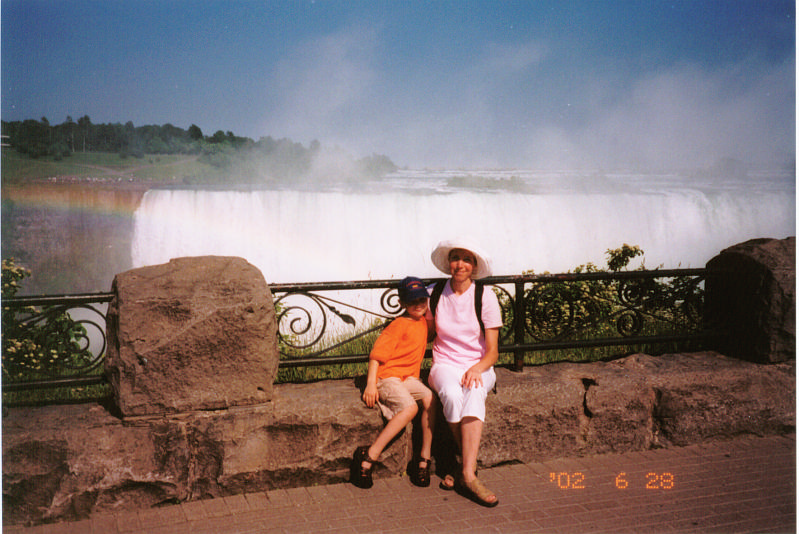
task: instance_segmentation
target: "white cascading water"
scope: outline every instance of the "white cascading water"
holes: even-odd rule
[[[566,271],[589,261],[605,267],[605,251],[625,243],[644,249],[647,268],[701,267],[722,249],[745,240],[761,237],[783,238],[795,234],[795,190],[792,176],[742,181],[721,186],[697,185],[684,179],[638,176],[615,177],[588,188],[574,186],[578,179],[563,180],[516,172],[526,192],[512,192],[510,188],[492,187],[507,178],[507,173],[480,177],[490,185],[482,189],[453,187],[447,173],[406,172],[366,187],[340,191],[257,190],[253,191],[191,190],[153,190],[146,193],[135,215],[132,257],[134,267],[163,263],[180,256],[224,255],[241,256],[260,269],[269,283],[397,279],[410,274],[422,277],[442,276],[430,263],[430,253],[436,242],[456,236],[472,236],[492,256],[495,275],[510,275],[533,269],[537,273]]]

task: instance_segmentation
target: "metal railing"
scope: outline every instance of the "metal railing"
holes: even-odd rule
[[[512,367],[521,371],[527,352],[611,346],[700,341],[713,335],[703,315],[705,269],[675,269],[649,271],[574,273],[547,275],[495,276],[480,281],[497,293],[502,311],[503,325],[500,334],[500,353],[512,355]],[[381,281],[272,285],[278,315],[282,367],[306,366],[364,362],[368,360],[368,351],[342,353],[342,349],[355,341],[381,329],[392,318],[401,312],[393,279]],[[340,293],[351,289],[380,291],[379,298],[372,298],[369,309],[340,299]],[[353,312],[371,317],[372,325],[349,337],[340,330],[331,336],[328,331],[334,326],[346,330],[345,325],[355,326],[358,321]],[[361,324],[368,324],[368,319],[360,318]],[[426,284],[439,279],[427,279]]]
[[[598,347],[687,343],[701,344],[714,335],[704,314],[704,283],[707,272],[703,269],[674,269],[670,270],[575,273],[544,275],[496,276],[480,280],[497,295],[502,310],[503,326],[500,332],[500,352],[508,366],[516,370],[524,369],[526,354],[533,352]],[[18,328],[3,332],[3,391],[48,387],[102,384],[105,379],[101,372],[106,346],[105,311],[114,294],[98,293],[84,295],[17,297],[2,301],[3,314],[14,314]],[[281,369],[366,362],[374,337],[394,317],[401,313],[395,280],[280,284],[271,285],[277,317]],[[40,339],[45,354],[56,357],[27,359],[10,352],[9,340],[24,338],[48,321],[62,320],[66,313],[76,325],[66,339]]]
[[[106,379],[101,373],[106,351],[106,307],[113,297],[112,293],[92,293],[76,295],[54,295],[15,297],[3,300],[2,307],[4,331],[2,347],[3,391],[18,391],[39,388],[70,386],[87,386],[105,383]],[[10,321],[6,314],[14,314]]]

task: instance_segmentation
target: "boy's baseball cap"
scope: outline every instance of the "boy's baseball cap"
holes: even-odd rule
[[[428,298],[429,296],[426,288],[420,279],[415,277],[409,276],[400,281],[398,288],[399,297],[402,302],[411,302],[420,298]]]

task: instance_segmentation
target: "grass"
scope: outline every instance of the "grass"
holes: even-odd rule
[[[105,181],[126,181],[130,180],[165,183],[181,183],[185,180],[212,179],[220,176],[219,171],[210,165],[201,163],[196,155],[147,155],[141,158],[129,156],[123,157],[116,153],[89,152],[85,153],[77,152],[65,158],[57,159],[50,156],[33,159],[18,153],[14,149],[4,148],[1,153],[2,177],[4,183],[17,183],[32,180],[45,180],[54,177],[68,177],[73,180],[90,179],[99,179]]]
[[[285,368],[279,369],[274,383],[303,383],[329,379],[352,378],[366,374],[368,369],[368,363],[364,363]],[[368,354],[379,335],[379,331],[372,332],[364,336],[350,341],[345,341],[353,336],[352,332],[341,331],[333,333],[322,341],[320,347],[314,346],[314,351],[326,351],[323,357],[332,357],[356,354]],[[376,326],[383,321],[378,320],[365,328],[367,330]],[[281,346],[279,351],[290,353],[292,352],[289,347]],[[304,356],[302,352],[296,352],[291,356],[299,358]],[[343,342],[340,347],[329,348]]]
[[[2,396],[2,402],[4,406],[19,406],[76,403],[94,401],[113,397],[113,391],[109,383],[85,386],[47,387],[16,391],[3,391]],[[32,375],[18,374],[15,381],[22,381],[39,378]],[[98,368],[90,372],[86,376],[97,376],[102,375],[104,369]],[[4,376],[4,383],[11,383],[8,376]]]
[[[353,378],[360,376],[366,375],[368,363],[359,363],[357,364],[344,364],[320,366],[309,367],[287,368],[279,369],[274,384],[294,383],[306,383],[332,379]]]
[[[109,384],[78,387],[68,387],[44,388],[10,392],[3,392],[2,401],[4,406],[23,406],[79,403],[92,402],[113,397],[113,390]]]
[[[695,344],[659,343],[661,344],[625,345],[571,349],[557,349],[541,351],[526,352],[524,360],[525,366],[534,366],[554,363],[569,362],[589,363],[593,362],[614,360],[638,353],[654,355],[700,350],[700,347]],[[500,354],[499,365],[513,365],[513,353]]]

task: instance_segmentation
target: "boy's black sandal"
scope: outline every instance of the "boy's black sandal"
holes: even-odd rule
[[[409,472],[410,479],[413,484],[420,487],[428,487],[431,481],[430,476],[430,466],[431,460],[429,459],[419,457],[413,460]]]
[[[371,459],[368,455],[368,447],[362,446],[356,449],[354,453],[350,468],[350,482],[357,487],[364,489],[368,489],[373,486],[372,471],[376,460]],[[363,462],[369,462],[369,468],[363,468]]]

